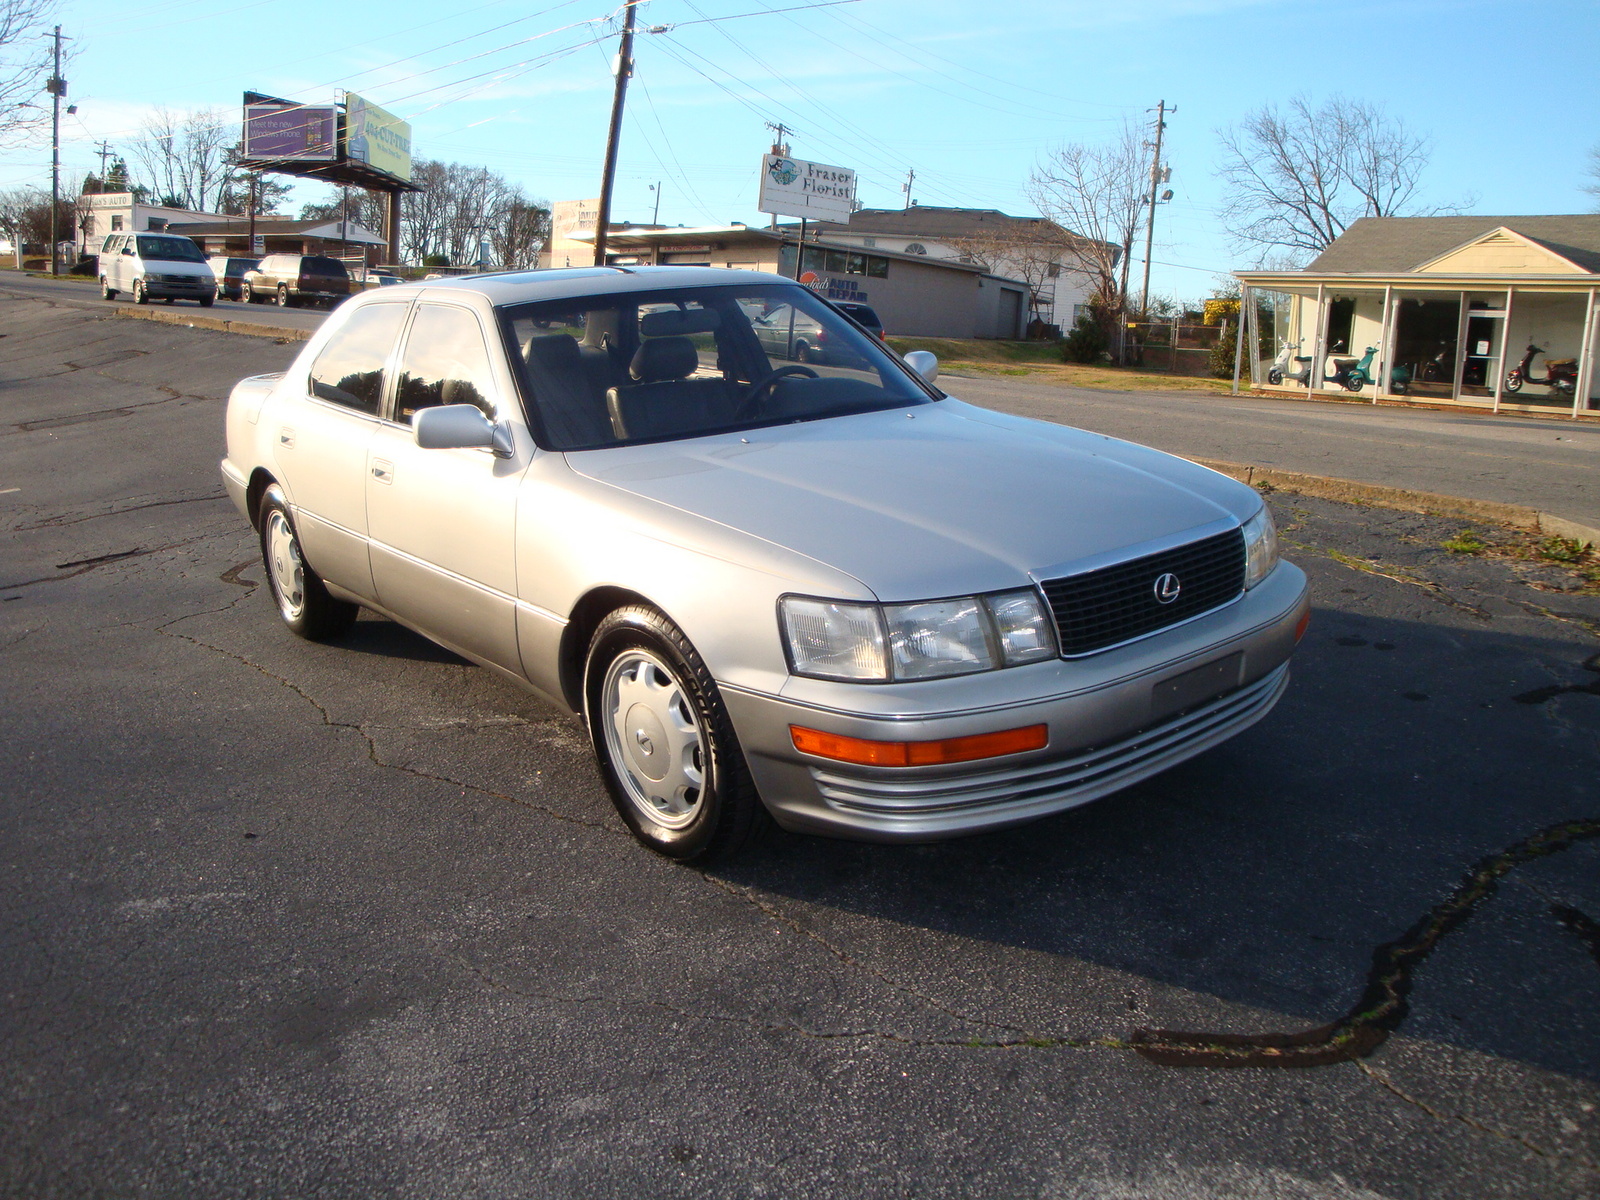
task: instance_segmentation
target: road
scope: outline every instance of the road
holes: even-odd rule
[[[1194,458],[1229,461],[1469,498],[1525,505],[1600,530],[1600,423],[1335,403],[1184,393],[1109,392],[1060,386],[1025,377],[958,375],[945,373],[940,384],[962,399],[1010,412],[1075,425]],[[313,329],[325,318],[324,312],[220,302],[210,314],[300,329]],[[73,298],[104,306],[88,286],[0,274],[0,292]]]
[[[782,835],[738,864],[694,871],[652,857],[629,838],[603,795],[579,724],[388,622],[364,616],[343,644],[312,646],[285,633],[263,591],[255,539],[218,488],[222,396],[237,375],[281,368],[297,347],[0,296],[0,780],[0,1195],[795,1197],[1573,1198],[1600,1190],[1600,597],[1576,594],[1562,571],[1438,549],[1456,523],[1275,494],[1289,552],[1311,575],[1316,611],[1286,700],[1236,741],[1128,792],[1022,829],[927,847],[881,847]],[[1141,1053],[1137,1031],[1244,1035],[1242,1068],[1218,1070],[1170,1033]],[[1267,1034],[1299,1034],[1346,1018],[1353,1036],[1290,1057],[1322,1063],[1287,1071]]]

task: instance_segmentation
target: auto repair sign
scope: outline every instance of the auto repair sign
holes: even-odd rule
[[[766,213],[834,222],[847,222],[855,209],[856,173],[849,169],[769,154],[763,157],[759,210]]]

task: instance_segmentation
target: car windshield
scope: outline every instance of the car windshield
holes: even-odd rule
[[[181,261],[204,262],[205,258],[196,243],[190,239],[176,236],[167,237],[142,235],[137,237],[137,247],[140,258],[164,261]]]
[[[775,283],[618,294],[501,308],[506,335],[524,372],[523,383],[548,445],[559,450],[586,449],[825,418],[866,411],[930,403],[936,399],[880,344],[801,287]]]

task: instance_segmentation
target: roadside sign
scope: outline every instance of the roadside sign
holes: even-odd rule
[[[265,253],[265,242],[264,235],[257,234],[252,237],[251,254],[257,256],[263,256]]]
[[[770,214],[846,223],[855,209],[856,176],[853,170],[810,162],[767,153],[763,158],[759,210]]]

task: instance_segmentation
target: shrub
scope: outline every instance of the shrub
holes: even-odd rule
[[[1062,354],[1065,361],[1086,364],[1099,362],[1109,348],[1110,341],[1100,321],[1093,312],[1082,315],[1062,343]]]

